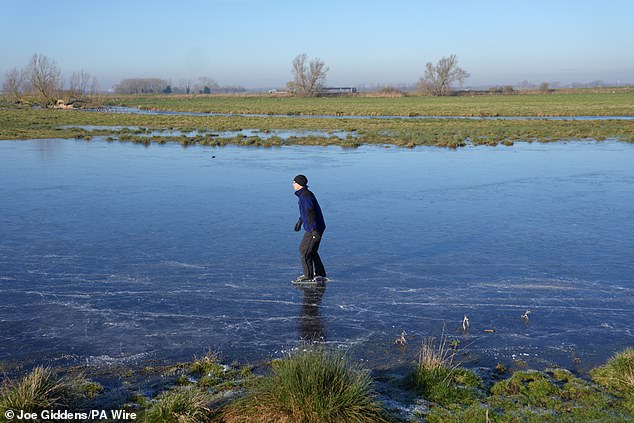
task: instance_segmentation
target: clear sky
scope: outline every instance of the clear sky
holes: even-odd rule
[[[533,1],[439,0],[348,0],[178,0],[0,0],[0,80],[10,68],[24,68],[33,54],[42,54],[55,61],[67,80],[73,72],[83,70],[98,78],[101,89],[106,89],[125,78],[155,77],[170,80],[176,85],[184,78],[195,80],[201,76],[214,79],[221,85],[239,85],[248,88],[283,87],[291,78],[291,61],[300,53],[322,59],[329,68],[327,79],[328,85],[415,84],[423,74],[425,64],[452,54],[457,54],[460,66],[472,75],[464,84],[468,86],[515,84],[526,79],[534,83],[559,81],[565,83],[601,80],[608,82],[634,82],[634,0],[573,1],[563,0]]]

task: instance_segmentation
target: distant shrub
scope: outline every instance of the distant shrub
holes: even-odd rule
[[[395,87],[390,86],[386,86],[379,89],[376,93],[378,96],[383,97],[406,97],[407,95],[405,92]]]

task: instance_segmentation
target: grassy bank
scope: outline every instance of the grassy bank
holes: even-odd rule
[[[301,350],[257,368],[222,364],[216,355],[209,353],[189,363],[151,367],[136,371],[120,369],[106,382],[105,372],[94,376],[105,384],[89,380],[75,369],[60,371],[38,367],[21,377],[5,378],[0,389],[0,415],[6,416],[7,411],[41,413],[45,410],[65,410],[80,414],[95,409],[124,410],[137,416],[139,422],[315,422],[398,422],[402,421],[453,422],[568,422],[631,421],[634,417],[634,350],[628,349],[617,354],[606,363],[590,372],[590,380],[583,379],[564,369],[554,368],[543,371],[526,370],[509,372],[499,366],[496,370],[479,369],[475,371],[452,364],[451,354],[431,341],[424,341],[418,362],[412,363],[410,372],[401,378],[382,381],[372,378],[372,372],[354,364],[341,354],[314,348]]]

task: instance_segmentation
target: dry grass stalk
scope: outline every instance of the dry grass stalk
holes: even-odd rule
[[[443,332],[437,346],[435,337],[430,337],[424,338],[421,344],[421,348],[419,354],[419,370],[432,372],[451,368],[453,365],[453,361],[455,354],[455,349],[448,347],[447,336]]]

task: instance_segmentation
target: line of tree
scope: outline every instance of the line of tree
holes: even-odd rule
[[[3,87],[4,92],[16,102],[27,96],[33,97],[38,102],[45,105],[53,104],[59,97],[64,90],[64,83],[60,69],[54,61],[41,54],[34,54],[27,65],[22,69],[13,68],[6,72]],[[68,95],[75,97],[97,92],[98,87],[97,78],[82,70],[74,73],[70,76]]]
[[[156,94],[164,92],[169,87],[169,83],[163,79],[155,78],[128,78],[120,81],[115,87],[115,92],[121,94]]]
[[[130,78],[122,80],[115,87],[115,92],[121,94],[197,94],[236,93],[246,92],[246,88],[239,86],[221,86],[213,79],[206,77],[200,77],[197,82],[186,79],[180,81],[180,86],[174,86],[167,80],[156,78]]]
[[[5,74],[4,91],[17,102],[23,95],[31,95],[37,97],[45,104],[53,104],[63,90],[63,81],[60,69],[54,61],[41,54],[34,54],[27,66],[23,70],[11,69]],[[242,86],[221,86],[211,78],[200,77],[196,84],[189,80],[181,80],[181,87],[175,87],[168,81],[158,78],[130,78],[122,80],[114,89],[119,94],[199,93],[203,94],[224,93],[238,93],[246,91]],[[443,57],[435,64],[428,62],[423,76],[418,83],[419,92],[427,95],[442,96],[451,95],[454,91],[453,84],[458,83],[462,86],[464,80],[470,76],[468,72],[458,66],[458,59],[454,53],[448,57]],[[329,69],[322,59],[316,58],[309,60],[307,55],[303,53],[296,56],[292,62],[292,71],[293,80],[287,83],[287,88],[296,95],[312,97],[318,95],[325,87],[327,73]],[[69,92],[70,96],[80,96],[97,92],[97,79],[81,69],[70,76]]]

